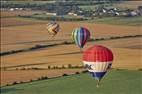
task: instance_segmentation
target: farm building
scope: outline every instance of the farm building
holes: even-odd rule
[[[58,13],[53,13],[47,12],[46,15],[51,15],[56,16],[57,14]]]

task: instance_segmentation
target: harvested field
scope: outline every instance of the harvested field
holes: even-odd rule
[[[23,11],[18,10],[16,11],[1,11],[1,18],[15,17],[20,15],[21,16],[26,16],[35,14],[39,13],[37,14],[41,13],[44,13],[44,11],[35,11],[31,10],[33,11],[29,10],[21,10]]]
[[[1,36],[2,52],[4,51],[8,51],[13,50],[27,48],[34,46],[32,45],[43,44],[53,44],[65,41],[71,41],[71,33],[73,30],[75,28],[79,26],[83,26],[88,28],[91,32],[92,36],[92,38],[102,38],[106,37],[121,36],[138,35],[142,35],[142,34],[140,31],[141,27],[138,27],[122,26],[109,25],[99,24],[88,23],[74,22],[59,22],[61,27],[61,32],[58,33],[56,37],[52,38],[51,37],[46,30],[46,25],[44,21],[42,24],[27,25],[23,26],[9,27],[2,27],[1,30]],[[17,22],[16,23],[17,25]],[[5,37],[6,36],[8,37]]]
[[[41,24],[45,22],[41,21],[37,21],[25,19],[23,19],[16,17],[18,18],[15,17],[13,18],[1,18],[1,23],[2,27],[15,26],[21,26],[26,25],[37,24]]]
[[[63,69],[59,70],[27,70],[21,71],[23,70],[8,71],[1,71],[1,85],[3,86],[7,84],[12,84],[14,82],[25,82],[33,80],[36,80],[40,78],[41,77],[47,77],[49,78],[61,76],[66,73],[67,74],[74,74],[76,71],[79,72],[83,71],[83,69]]]
[[[72,44],[73,45],[62,45],[49,48],[45,48],[40,50],[28,52],[18,53],[20,54],[15,54],[7,56],[3,56],[1,60],[2,61],[1,65],[3,66],[1,67],[14,68],[22,68],[20,67],[30,68],[34,67],[41,68],[47,68],[49,64],[50,65],[65,65],[69,64],[76,65],[82,65],[82,61],[81,60],[82,56],[80,52],[78,47],[76,45]],[[110,47],[116,56],[113,66],[113,67],[118,68],[124,68],[135,69],[139,69],[141,66],[140,67],[141,49],[133,49],[132,51],[130,47],[130,49],[125,47],[125,44],[127,44],[127,46],[134,46],[133,42],[134,43],[137,45],[139,44],[140,38],[133,38],[124,40],[126,39],[115,40],[105,41],[95,42],[93,43],[91,42],[86,45],[84,49],[86,49],[94,44],[98,44]],[[133,60],[132,60],[128,58],[133,58]],[[124,44],[124,49],[123,47]],[[25,61],[20,61],[23,60]],[[71,48],[73,49],[70,49]],[[127,63],[124,63],[125,62]],[[36,65],[33,65],[34,64]]]
[[[110,46],[114,48],[123,48],[134,49],[138,49],[142,50],[141,48],[142,46],[141,42],[142,44],[142,39],[141,41],[142,37],[138,37],[140,38],[134,38],[120,39],[109,40],[103,41],[97,41],[99,42],[95,41],[94,40],[94,44],[98,44],[108,46]],[[91,43],[87,43],[91,45],[93,44]]]
[[[142,28],[137,26],[133,27],[128,26],[108,25],[102,24],[98,24],[83,22],[85,23],[79,22],[59,22],[59,23],[61,27],[61,32],[60,32],[53,38],[50,37],[46,29],[46,23],[48,23],[49,22],[33,20],[17,18],[2,18],[3,20],[2,25],[3,23],[3,25],[0,32],[1,34],[1,52],[28,48],[37,45],[53,44],[60,43],[66,41],[71,41],[71,32],[72,32],[74,28],[81,26],[87,27],[90,31],[92,34],[91,38],[108,38],[118,36],[127,36],[142,35],[142,31],[141,33],[140,31]],[[31,68],[48,68],[48,66],[59,66],[71,64],[74,65],[82,65],[82,54],[77,46],[73,44],[69,44],[71,45],[62,45],[54,46],[49,48],[45,48],[33,51],[25,52],[20,53],[11,55],[3,56],[1,58],[1,68],[6,68],[6,70],[1,70],[2,76],[2,82],[1,80],[2,85],[6,85],[7,83],[11,83],[14,81],[28,81],[32,79],[37,79],[38,77],[45,76],[53,77],[54,76],[59,76],[66,72],[68,73],[72,73],[78,71],[80,71],[80,69],[68,70],[16,70],[14,69]],[[110,48],[111,48],[114,53],[115,56],[114,61],[113,68],[132,69],[137,69],[135,70],[142,68],[141,63],[141,47],[140,49],[141,43],[141,39],[140,37],[138,38],[133,38],[121,39],[113,40],[88,42],[84,49],[84,50],[93,45],[94,44],[99,44],[104,45]],[[50,75],[53,74],[55,75]]]
[[[113,6],[120,8],[126,8],[133,9],[137,9],[138,6],[141,6],[142,3],[141,0],[130,0],[128,1],[124,1],[123,3],[113,4]]]

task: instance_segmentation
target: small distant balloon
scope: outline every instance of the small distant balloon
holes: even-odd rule
[[[99,45],[95,45],[91,47],[85,51],[84,50],[83,57],[83,62],[85,66],[86,69],[91,73],[94,78],[98,80],[98,82],[97,86],[98,86],[100,81],[104,76],[110,68],[112,64],[113,58],[113,54],[111,50],[103,46]]]
[[[90,39],[90,32],[87,28],[83,27],[78,27],[80,28],[76,28],[72,33],[72,38],[76,45],[78,45],[78,46],[80,49],[83,48],[87,41],[88,40]]]
[[[48,22],[46,29],[47,27],[47,30],[49,33],[50,34],[53,36],[55,36],[59,31],[60,27],[58,23],[54,22],[50,22],[49,24]]]

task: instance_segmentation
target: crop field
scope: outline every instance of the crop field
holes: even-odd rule
[[[33,51],[16,54],[5,56],[1,59],[2,63],[1,62],[1,67],[17,68],[18,67],[30,67],[47,68],[48,66],[49,65],[57,65],[76,64],[74,65],[80,64],[78,65],[82,64],[81,60],[82,56],[80,51],[78,47],[73,44],[69,45],[62,45],[56,46],[49,48],[45,48]],[[84,49],[86,49],[90,46],[95,45],[93,44],[98,44],[102,45],[107,46],[113,49],[114,53],[116,53],[116,55],[118,55],[116,59],[115,57],[116,61],[119,61],[122,60],[118,58],[124,58],[122,61],[122,62],[126,61],[124,62],[128,61],[128,62],[121,65],[121,63],[119,62],[118,65],[119,64],[124,67],[129,67],[128,65],[133,68],[138,68],[140,60],[140,54],[141,48],[136,48],[141,46],[141,44],[139,44],[140,40],[140,38],[134,38],[130,39],[126,39],[114,40],[107,41],[93,42],[89,42],[87,47],[86,45]],[[127,59],[131,57],[135,57],[134,59],[129,61],[129,59]],[[21,61],[21,59],[24,59],[24,61]],[[114,65],[117,64],[117,62],[116,63],[115,61]],[[132,47],[136,47],[132,49]],[[135,63],[133,62],[138,61]],[[72,50],[69,49],[72,48]],[[131,62],[133,63],[130,63]],[[33,65],[34,64],[36,65]],[[125,64],[127,65],[124,65]]]
[[[53,71],[45,70],[46,71],[35,70],[19,71],[24,68],[27,69],[37,68],[40,69],[48,69],[49,66],[60,66],[64,65],[65,66],[69,64],[71,64],[75,66],[82,66],[82,54],[77,46],[73,44],[70,45],[61,45],[49,48],[45,48],[34,51],[20,53],[6,56],[2,56],[1,61],[1,68],[4,68],[9,71],[2,71],[3,75],[3,79],[5,79],[2,84],[4,85],[10,83],[14,82],[15,80],[14,76],[17,75],[16,78],[19,82],[24,80],[26,81],[31,79],[35,79],[38,78],[32,75],[34,73],[39,76],[38,77],[43,75],[46,72],[49,77],[51,76],[47,73],[48,71],[54,74],[54,72]],[[141,48],[138,47],[141,47],[140,42],[140,38],[131,38],[129,39],[125,39],[105,41],[91,42],[87,43],[88,46],[85,46],[84,50],[85,49],[86,49],[94,44],[98,44],[106,46],[110,48],[113,52],[115,56],[113,66],[112,65],[113,68],[126,69],[137,70],[142,68],[141,63]],[[28,78],[26,75],[22,75],[26,72],[29,77]],[[7,77],[9,76],[8,75],[12,76],[9,80]],[[25,80],[25,76],[26,76],[26,79]],[[72,48],[72,50],[69,49]],[[65,69],[64,73],[66,71]],[[134,58],[132,59],[129,58]],[[56,69],[55,72],[57,71]]]
[[[33,24],[37,24],[41,23],[40,24],[45,22],[31,20],[23,19],[16,17],[12,17],[10,18],[3,18],[1,19],[2,27],[16,26],[18,25],[19,26],[29,25]]]
[[[115,7],[123,10],[126,9],[137,9],[137,6],[140,6],[142,4],[140,0],[133,0],[129,1],[125,1],[117,3],[110,4],[112,3],[107,4],[103,4],[104,6],[111,7]],[[95,7],[96,9],[99,5],[100,7],[99,3],[98,5],[85,5],[81,6],[81,4],[79,7],[85,10],[95,10]]]
[[[57,22],[59,23],[61,28],[60,31],[61,31],[56,37],[52,38],[49,35],[46,29],[46,23],[48,23],[48,20],[47,22],[43,21],[32,20],[17,18],[8,18],[7,21],[3,21],[2,25],[7,26],[9,25],[9,27],[2,27],[1,30],[1,40],[2,48],[1,46],[2,52],[12,50],[26,48],[34,46],[32,45],[43,44],[52,44],[67,41],[71,41],[71,33],[74,29],[75,28],[80,26],[87,27],[90,31],[92,36],[90,37],[95,38],[101,38],[108,37],[121,36],[138,35],[142,35],[142,34],[140,31],[141,27],[137,26],[134,27],[130,26],[121,26],[115,25],[97,24],[93,23],[73,22]],[[11,26],[13,25],[18,25],[16,26]],[[6,36],[8,37],[5,37]]]
[[[32,80],[36,80],[40,78],[41,77],[46,77],[51,78],[61,76],[66,73],[67,74],[74,74],[76,72],[80,72],[84,69],[59,69],[57,70],[19,70],[5,71],[1,71],[1,85],[3,86],[9,84],[9,85],[13,83],[14,82],[20,82],[18,83],[23,82],[28,82]]]
[[[108,17],[98,18],[94,18],[94,21],[92,22],[99,23],[108,24],[121,25],[135,26],[141,26],[142,24],[142,17],[141,16],[139,17]],[[90,20],[90,22],[91,22],[91,21]]]
[[[112,5],[119,8],[133,9],[136,9],[138,7],[136,6],[141,6],[142,2],[141,4],[141,0],[132,0],[130,1],[126,1],[122,3],[114,4]]]
[[[9,10],[5,11],[1,11],[1,18],[8,18],[20,16],[27,16],[35,14],[39,13],[37,14],[44,13],[44,11],[37,11],[25,10],[19,11],[21,10],[11,11],[7,11]],[[20,2],[21,2],[21,1],[20,0]]]
[[[93,79],[89,73],[86,73],[82,74],[68,76],[45,80],[28,83],[11,86],[3,87],[1,91],[3,92],[0,94],[115,94],[141,94],[141,76],[140,76],[142,73],[141,71],[120,70],[112,70],[105,76],[104,80],[103,78],[100,85],[97,89],[96,84],[97,81]]]
[[[58,22],[60,25],[60,31],[55,37],[51,37],[48,33],[46,29],[46,24],[50,21],[45,21],[15,17],[12,16],[7,18],[3,17],[1,20],[2,25],[0,33],[1,33],[1,52],[5,52],[14,50],[25,49],[39,45],[59,44],[63,42],[71,42],[71,32],[77,27],[81,26],[85,27],[89,29],[91,33],[91,38],[105,38],[118,37],[129,36],[142,35],[141,31],[142,27],[137,25],[133,26],[121,25],[114,25],[102,23],[88,22]],[[48,70],[48,66],[66,66],[69,64],[76,66],[82,66],[82,54],[79,48],[74,44],[63,44],[61,45],[57,45],[52,47],[48,47],[31,51],[24,52],[2,56],[1,57],[1,72],[2,78],[1,85],[3,86],[9,84],[11,84],[16,81],[19,82],[24,82],[36,79],[43,76],[52,77],[50,78],[60,76],[65,73],[72,74],[76,72],[80,72],[85,69],[79,68],[81,69],[74,69]],[[119,71],[114,70],[108,74],[108,78],[104,78],[104,82],[102,80],[102,84],[99,90],[95,86],[96,82],[91,77],[89,78],[88,74],[82,74],[65,77],[54,79],[52,79],[24,84],[6,87],[2,88],[2,94],[39,94],[39,92],[43,91],[43,94],[74,94],[78,94],[78,92],[82,94],[89,94],[93,92],[93,94],[97,93],[98,94],[103,94],[108,88],[109,90],[105,94],[114,94],[114,92],[118,92],[120,90],[126,94],[139,94],[140,90],[139,87],[134,89],[134,91],[130,91],[128,90],[139,85],[138,81],[141,79],[138,78],[139,71],[127,71],[125,70]],[[127,38],[96,41],[90,41],[85,45],[84,50],[95,44],[100,44],[109,47],[113,51],[114,55],[114,62],[112,67],[118,69],[123,69],[138,70],[142,68],[141,63],[141,37],[136,37],[134,38]],[[33,91],[37,89],[37,85],[44,88],[38,91]],[[116,81],[121,82],[116,85],[119,89],[117,90],[114,86]],[[90,83],[90,88],[85,87],[86,83]],[[64,88],[65,84],[69,84],[69,88],[65,87]],[[84,92],[85,88],[87,88],[89,92]],[[80,87],[85,84],[83,88],[77,88],[76,86]],[[40,70],[34,70],[34,68],[38,68]],[[111,81],[111,77],[116,80]],[[71,85],[71,81],[75,82]],[[61,88],[55,87],[59,85]],[[120,85],[124,86],[124,90],[121,86]],[[25,70],[29,68],[32,70]],[[60,81],[64,83],[59,84]],[[101,88],[105,90],[103,91],[101,91]],[[70,93],[66,92],[72,90]],[[92,90],[96,89],[96,92]],[[82,78],[82,80],[77,80]],[[125,83],[122,82],[123,79]],[[54,92],[50,91],[54,90]],[[136,83],[133,82],[137,81]],[[56,88],[57,90],[53,89]],[[59,90],[62,89],[62,91]],[[10,14],[5,14],[8,15]]]

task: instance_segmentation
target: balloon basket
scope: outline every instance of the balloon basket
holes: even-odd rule
[[[100,80],[98,80],[96,87],[99,88],[100,86]]]
[[[99,85],[97,83],[96,87],[99,88]]]

